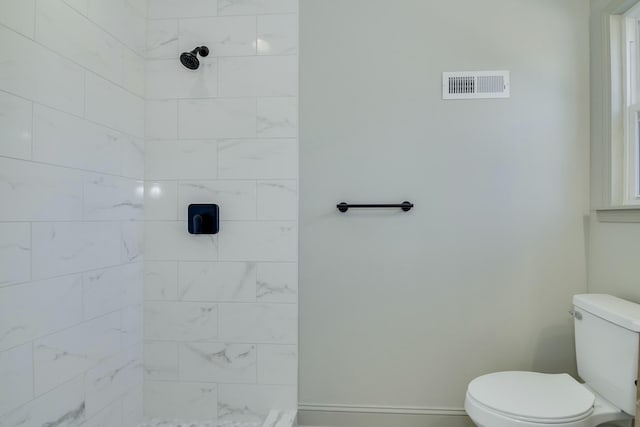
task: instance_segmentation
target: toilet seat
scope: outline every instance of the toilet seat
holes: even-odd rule
[[[476,378],[468,385],[465,407],[471,416],[479,414],[483,417],[490,417],[491,421],[484,424],[489,426],[508,425],[515,423],[520,426],[531,425],[580,426],[593,412],[595,398],[594,394],[567,374],[544,374],[532,372],[511,371],[493,373]]]

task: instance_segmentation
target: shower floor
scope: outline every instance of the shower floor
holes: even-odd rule
[[[194,421],[176,420],[156,419],[152,419],[141,424],[137,427],[262,427],[262,423],[239,421]]]
[[[272,410],[263,422],[240,420],[222,420],[200,421],[194,421],[174,419],[175,420],[159,419],[153,419],[144,422],[137,427],[295,427],[297,411],[293,410],[284,411],[278,410]]]

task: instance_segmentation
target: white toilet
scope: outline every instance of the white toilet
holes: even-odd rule
[[[639,341],[640,335],[640,305],[608,295],[598,294],[574,295],[573,302],[573,311],[578,372],[586,384],[581,384],[567,374],[546,374],[530,372],[499,372],[481,376],[471,381],[468,387],[465,400],[465,410],[476,425],[482,427],[560,427],[631,426],[636,410]]]

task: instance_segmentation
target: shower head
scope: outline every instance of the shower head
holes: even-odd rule
[[[183,65],[191,70],[195,70],[199,68],[200,62],[198,58],[198,54],[203,57],[208,56],[209,50],[206,46],[197,47],[190,52],[185,52],[180,55],[180,60]]]

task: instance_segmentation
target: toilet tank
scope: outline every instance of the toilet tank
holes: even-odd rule
[[[640,305],[608,295],[600,294],[581,294],[573,297],[576,351],[578,374],[592,390],[628,414],[635,415],[636,409],[636,382],[638,371],[638,362],[640,327]]]

